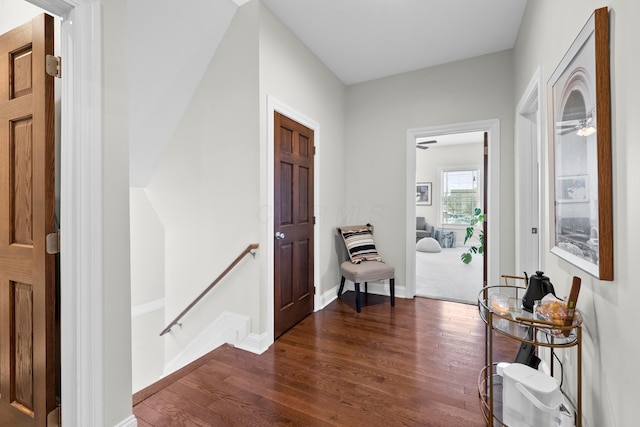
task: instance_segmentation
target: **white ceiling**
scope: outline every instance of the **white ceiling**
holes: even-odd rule
[[[520,24],[526,5],[526,0],[263,0],[270,10],[284,22],[344,83],[348,85],[477,56],[509,49],[514,46]]]

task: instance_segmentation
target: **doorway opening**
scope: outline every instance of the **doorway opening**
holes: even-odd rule
[[[406,297],[412,297],[416,295],[416,225],[417,221],[416,178],[417,147],[418,138],[427,138],[424,140],[432,140],[445,135],[461,134],[472,132],[486,132],[488,136],[486,163],[484,168],[487,172],[485,185],[486,189],[486,202],[483,207],[486,215],[486,233],[487,239],[485,258],[487,264],[486,271],[487,283],[498,283],[500,272],[500,257],[499,253],[500,231],[500,194],[499,190],[500,180],[500,121],[496,119],[478,121],[409,129],[407,133],[406,222]],[[490,242],[497,242],[493,246]],[[460,260],[460,266],[464,265]]]
[[[474,234],[466,240],[467,230],[478,217],[476,209],[484,213],[484,132],[476,131],[416,138],[416,249],[414,254],[416,269],[416,296],[426,297],[464,303],[475,304],[483,282],[483,256],[478,252],[482,246],[480,239],[482,223],[473,225]],[[462,260],[463,254],[468,254],[470,262],[466,263]],[[427,194],[418,190],[426,185]]]
[[[520,274],[524,272],[531,274],[539,270],[544,271],[543,237],[546,232],[543,211],[542,188],[544,188],[544,173],[542,169],[543,150],[542,137],[542,117],[539,106],[542,101],[542,85],[540,67],[538,67],[527,88],[524,92],[516,110],[516,133],[515,156],[517,164],[515,171],[516,186],[515,225],[516,229],[515,238],[516,271]]]

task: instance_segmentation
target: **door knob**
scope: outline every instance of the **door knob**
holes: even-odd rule
[[[275,235],[276,239],[283,239],[285,238],[285,234],[281,232],[276,232]]]

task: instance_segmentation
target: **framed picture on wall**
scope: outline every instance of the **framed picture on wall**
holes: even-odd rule
[[[432,182],[420,182],[416,184],[416,205],[432,205]]]
[[[551,252],[588,273],[601,280],[613,280],[613,238],[610,88],[608,11],[606,7],[595,10],[561,61],[549,80],[550,107],[549,114],[550,167],[552,200],[550,204],[552,223],[550,229]]]
[[[556,190],[556,199],[558,203],[584,203],[589,202],[589,177],[586,175],[577,175],[575,176],[558,176],[556,180],[557,185]]]

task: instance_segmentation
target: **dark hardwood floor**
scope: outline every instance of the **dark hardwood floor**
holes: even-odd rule
[[[208,354],[191,366],[134,395],[134,410],[139,426],[265,426],[280,425],[305,426],[485,426],[480,410],[477,387],[478,376],[484,362],[484,328],[476,306],[419,298],[412,300],[397,298],[395,308],[390,307],[388,297],[370,296],[361,313],[356,313],[354,295],[351,291],[319,312],[312,314],[282,336],[261,356],[225,345]],[[498,349],[498,357],[509,359],[517,351],[513,343],[505,342]]]

